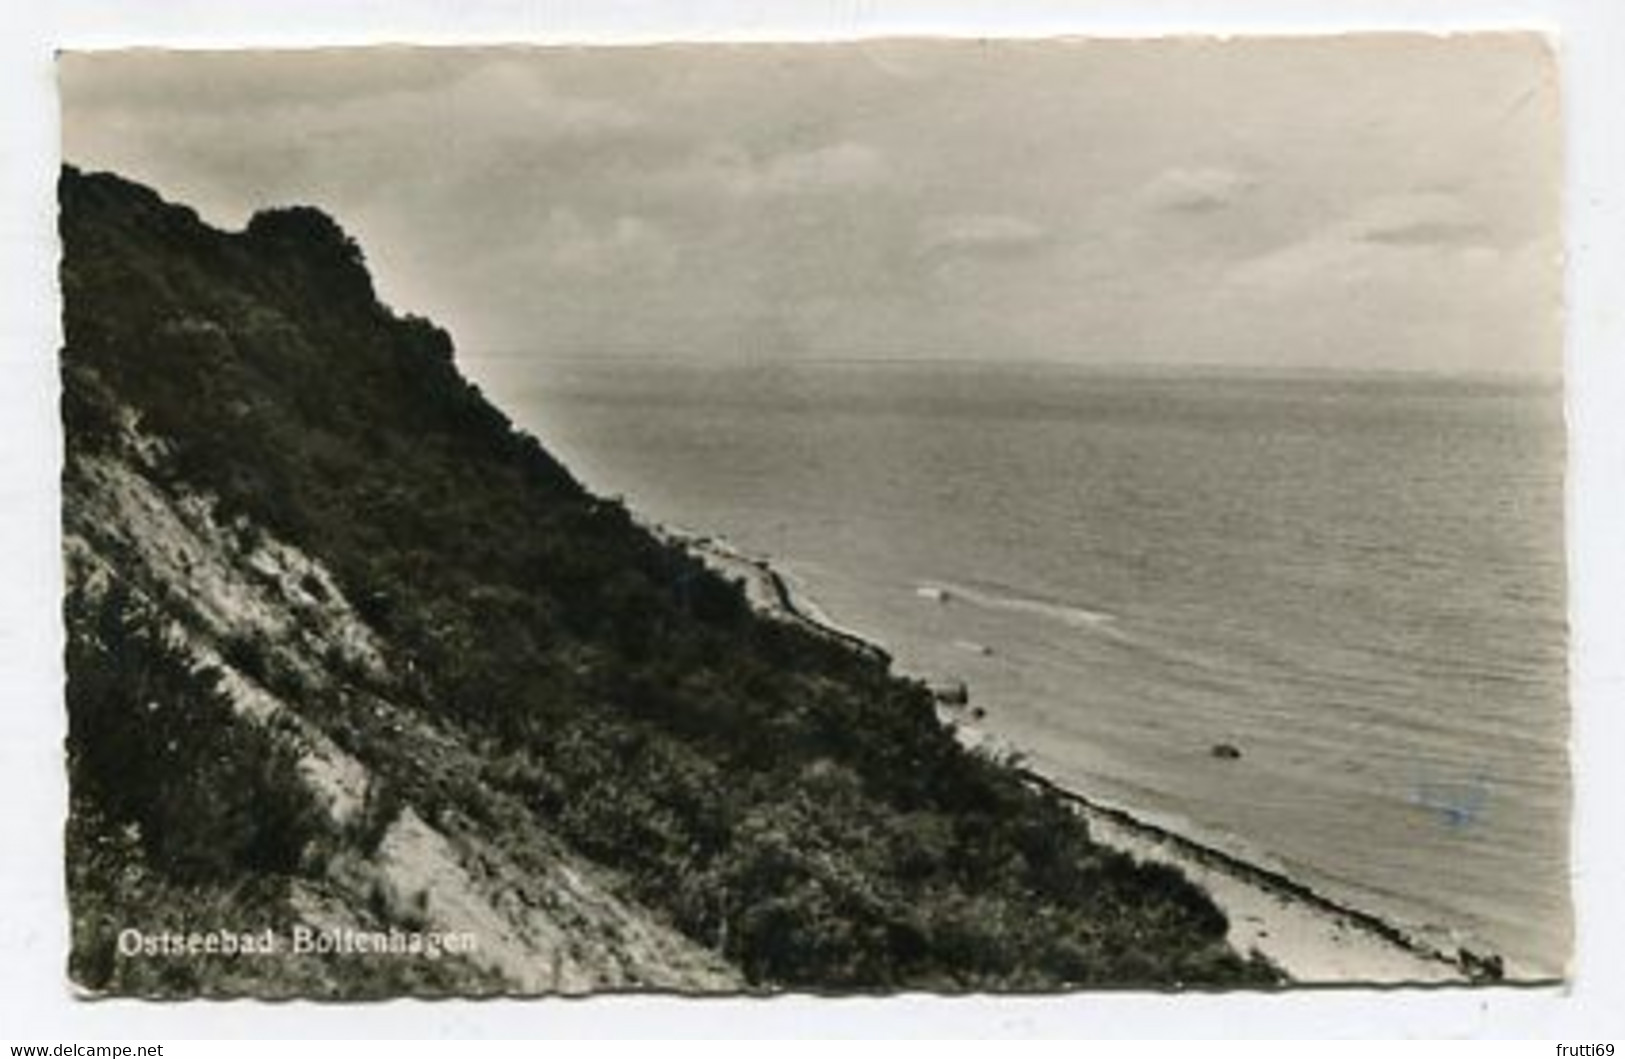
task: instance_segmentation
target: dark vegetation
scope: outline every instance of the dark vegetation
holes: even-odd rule
[[[72,807],[66,841],[74,936],[70,969],[76,982],[94,991],[157,996],[217,994],[387,996],[406,991],[488,992],[496,985],[465,961],[350,961],[336,974],[333,957],[282,955],[262,958],[200,957],[187,959],[129,960],[115,958],[118,932],[135,924],[150,933],[195,931],[199,926],[282,933],[297,919],[289,907],[290,884],[298,880],[320,894],[326,859],[343,841],[298,775],[295,757],[268,730],[237,716],[219,688],[220,672],[195,666],[160,612],[115,581],[103,595],[75,589],[66,602],[68,739]],[[375,917],[367,926],[388,926],[388,917]]]
[[[96,807],[108,826],[127,830],[139,843],[147,861],[178,882],[217,882],[251,874],[294,874],[320,865],[306,864],[326,817],[297,776],[297,760],[263,729],[234,715],[231,705],[218,689],[219,672],[195,668],[165,632],[161,618],[133,602],[124,586],[115,583],[105,595],[93,601],[84,593],[69,595],[66,618],[72,631],[67,650],[68,752],[77,797]]]
[[[218,232],[136,184],[68,169],[61,180],[65,330],[63,406],[70,457],[110,446],[117,402],[138,410],[144,428],[174,443],[170,474],[321,558],[393,654],[389,686],[354,689],[415,711],[481,755],[481,774],[463,779],[524,807],[537,824],[618,873],[625,890],[702,943],[722,950],[762,986],[982,988],[1257,983],[1274,979],[1271,968],[1228,950],[1224,916],[1179,874],[1096,847],[1072,811],[998,762],[964,750],[938,721],[926,690],[891,676],[881,662],[750,611],[739,589],[638,527],[621,505],[593,497],[458,373],[445,331],[377,303],[358,246],[316,209],[261,212],[241,234]],[[131,629],[125,616],[70,614],[71,757],[78,827],[137,824],[145,867],[173,881],[311,871],[312,824],[280,757],[220,711],[207,674],[183,672],[154,630]],[[428,796],[381,742],[336,729],[337,737],[416,805]],[[205,735],[168,728],[173,713],[143,704],[184,700],[210,719]],[[262,650],[236,643],[225,656],[245,672],[266,669]],[[204,817],[178,828],[178,813],[229,787]],[[144,661],[135,664],[113,647],[120,635]],[[461,812],[478,820],[478,793],[466,793]],[[200,767],[176,772],[173,754],[195,756]],[[338,710],[306,714],[337,726]]]

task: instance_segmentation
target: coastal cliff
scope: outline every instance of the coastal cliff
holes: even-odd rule
[[[1102,847],[1067,801],[955,738],[921,684],[892,674],[885,654],[755,610],[740,583],[589,491],[460,375],[445,331],[379,303],[359,247],[329,217],[307,206],[263,212],[231,234],[119,177],[66,170],[61,178],[65,604],[71,805],[67,831],[73,979],[89,992],[152,995],[379,995],[671,990],[1025,990],[1273,984],[1279,972],[1228,947],[1226,916],[1178,871]],[[274,952],[186,950],[189,935],[272,939]]]

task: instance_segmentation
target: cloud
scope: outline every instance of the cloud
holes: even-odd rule
[[[1244,336],[1284,361],[1300,356],[1306,364],[1336,358],[1339,365],[1403,369],[1424,364],[1436,370],[1554,370],[1560,301],[1557,232],[1530,237],[1496,231],[1456,194],[1407,192],[1373,197],[1305,235],[1232,265],[1202,295],[1218,341]]]
[[[1462,261],[1499,257],[1491,232],[1459,198],[1439,191],[1377,196],[1303,238],[1237,264],[1229,272],[1230,281],[1245,286],[1289,287],[1330,282],[1352,282],[1380,274],[1404,278],[1419,269],[1458,266]]]
[[[625,214],[593,224],[572,209],[555,208],[537,232],[534,241],[526,246],[526,251],[550,271],[584,277],[623,276],[630,273],[665,272],[675,263],[676,252],[671,241],[661,228],[642,217]]]
[[[511,60],[482,65],[456,83],[447,100],[436,104],[467,119],[493,115],[498,121],[521,122],[515,128],[532,141],[542,136],[581,137],[625,133],[640,129],[645,123],[642,115],[625,103],[558,91],[534,64]],[[410,107],[396,107],[403,116],[410,116]]]
[[[758,171],[756,183],[759,190],[776,193],[832,188],[851,188],[871,185],[879,179],[883,168],[880,154],[872,148],[858,143],[843,142],[804,151],[788,153],[773,158]]]
[[[854,191],[880,184],[886,168],[882,155],[872,147],[856,142],[847,141],[769,153],[754,153],[735,144],[711,145],[659,180],[668,185],[691,192],[718,192],[735,199],[772,198]]]
[[[360,98],[401,91],[429,92],[461,79],[468,68],[451,49],[388,46],[371,49],[321,48],[297,51],[241,49],[179,53],[160,49],[133,49],[121,51],[63,51],[58,58],[59,75],[69,109],[153,109],[177,114],[201,107],[216,111],[251,112],[263,109],[268,100],[327,108]]]
[[[922,225],[921,246],[927,253],[938,252],[979,254],[1009,254],[1021,252],[1046,242],[1046,231],[1033,221],[1017,216],[1001,214],[958,214],[927,219]]]
[[[1539,317],[1554,285],[1560,133],[1555,75],[1543,46],[1478,38],[1243,40],[1192,48],[1188,42],[879,43],[847,46],[351,50],[338,52],[108,53],[63,61],[63,128],[70,159],[142,179],[230,227],[264,204],[310,202],[332,210],[363,243],[387,300],[443,320],[466,346],[549,349],[642,348],[700,357],[731,348],[777,346],[787,327],[810,356],[949,355],[1052,358],[1343,362],[1385,344],[1424,364],[1455,363],[1441,345],[1409,341],[1428,328],[1510,363],[1533,360],[1544,347],[1506,325]]]
[[[1441,192],[1426,192],[1385,197],[1375,200],[1351,219],[1348,226],[1354,237],[1364,242],[1395,247],[1462,246],[1488,244],[1493,237],[1490,228],[1457,197]]]
[[[1212,167],[1198,168],[1170,168],[1159,173],[1141,192],[1142,199],[1153,211],[1192,214],[1213,212],[1229,207],[1251,190],[1255,181],[1231,169]]]
[[[1398,246],[1423,246],[1468,244],[1483,238],[1487,232],[1482,226],[1470,224],[1460,224],[1443,221],[1420,221],[1414,223],[1369,231],[1362,237],[1368,242]]]

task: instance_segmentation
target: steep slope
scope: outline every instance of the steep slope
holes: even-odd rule
[[[1099,848],[1067,806],[996,761],[960,747],[938,721],[925,689],[889,675],[884,659],[752,612],[740,589],[677,545],[648,535],[619,505],[594,498],[459,375],[444,331],[378,304],[358,248],[328,217],[308,207],[264,212],[232,235],[122,179],[66,170],[61,181],[64,313],[64,533],[68,558],[70,857],[77,981],[114,992],[335,993],[538,991],[643,987],[1018,988],[1271,982],[1272,969],[1227,950],[1223,914],[1176,873]],[[322,954],[167,960],[118,954],[118,931],[133,923],[171,930],[340,928],[473,937],[472,951],[422,958]]]
[[[323,564],[239,517],[225,524],[211,500],[164,478],[166,447],[127,425],[114,451],[75,459],[68,464],[64,543],[70,580],[70,613],[116,633],[91,640],[126,655],[123,676],[140,667],[141,650],[169,655],[185,683],[210,684],[227,712],[210,717],[195,688],[159,688],[123,704],[149,715],[173,709],[193,740],[213,725],[210,749],[232,745],[225,733],[236,722],[262,733],[288,767],[266,780],[239,812],[214,821],[196,800],[217,801],[226,791],[202,789],[175,806],[134,807],[129,832],[157,855],[73,858],[81,982],[87,986],[137,992],[384,993],[400,990],[572,992],[639,987],[705,990],[737,988],[742,980],[724,960],[677,934],[648,910],[619,898],[603,872],[535,828],[523,806],[493,790],[454,805],[401,800],[384,770],[365,762],[343,744],[369,746],[371,757],[450,785],[481,770],[470,749],[384,696],[360,690],[391,683],[390,651],[358,617]],[[433,961],[324,958],[195,961],[107,960],[118,948],[117,931],[263,930],[288,938],[295,923],[335,935],[347,929],[474,937],[474,951]],[[254,832],[256,817],[281,801],[299,806],[294,849],[284,864],[221,847]],[[179,772],[198,767],[201,750],[137,736],[124,746],[167,772],[148,782],[174,790]],[[274,880],[281,884],[247,902],[212,908],[196,891]],[[117,868],[124,883],[130,869],[161,878],[151,894],[108,893],[106,874]],[[139,769],[108,764],[112,799],[142,797]],[[70,670],[70,702],[79,702],[90,665]],[[156,624],[158,643],[142,645],[140,620]],[[138,680],[101,692],[108,698],[126,698]],[[478,808],[487,818],[474,822],[459,807]]]

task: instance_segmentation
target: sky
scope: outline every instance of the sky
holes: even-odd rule
[[[69,53],[59,60],[65,161],[142,181],[229,229],[267,205],[322,206],[361,242],[384,300],[447,326],[465,356],[1050,361],[1082,364],[1557,374],[1561,364],[1561,117],[1555,61],[1538,36],[1511,35],[1041,41],[881,41],[796,45]]]

